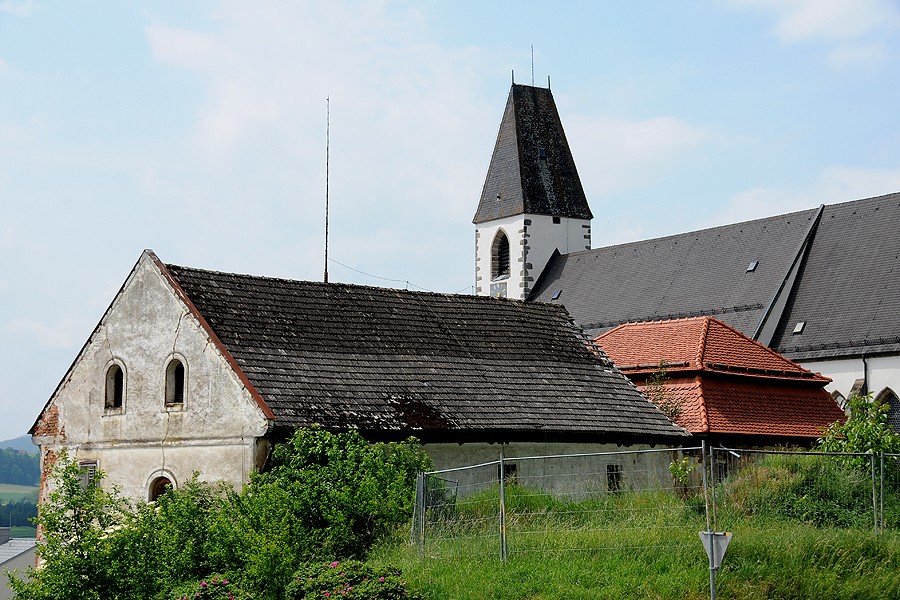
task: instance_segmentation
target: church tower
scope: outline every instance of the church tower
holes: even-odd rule
[[[473,220],[476,227],[476,294],[526,299],[555,250],[563,254],[591,248],[590,221],[592,217],[550,89],[512,84],[477,211]]]

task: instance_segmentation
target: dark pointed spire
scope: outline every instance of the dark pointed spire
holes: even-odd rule
[[[533,214],[588,219],[592,217],[550,89],[512,84],[478,209],[473,220],[476,224],[518,214]]]

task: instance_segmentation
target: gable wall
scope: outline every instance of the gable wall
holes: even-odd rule
[[[200,325],[174,293],[149,256],[145,254],[46,409],[35,431],[35,442],[42,446],[42,468],[46,476],[58,451],[65,446],[81,460],[97,460],[109,484],[118,485],[126,496],[147,500],[148,488],[153,478],[163,473],[179,486],[198,470],[207,481],[223,480],[240,487],[250,471],[265,459],[268,444],[262,439],[269,422]],[[184,404],[167,407],[165,403],[165,369],[173,356],[178,357],[186,367]],[[125,391],[122,410],[105,408],[105,375],[113,360],[125,368]]]

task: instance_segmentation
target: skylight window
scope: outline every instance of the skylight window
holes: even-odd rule
[[[758,265],[758,261],[752,261],[748,266],[746,270],[746,272],[754,272],[756,269]]]
[[[561,295],[562,291],[563,290],[558,290],[554,292],[551,298],[551,300],[558,300]]]
[[[803,332],[805,325],[805,321],[799,321],[801,322],[797,322],[792,332],[792,334],[799,334]]]

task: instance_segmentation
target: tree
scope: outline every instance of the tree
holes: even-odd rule
[[[104,474],[98,471],[94,477],[88,477],[86,470],[80,468],[76,460],[63,451],[60,455],[51,479],[52,490],[47,501],[41,504],[38,517],[43,539],[37,550],[38,556],[44,565],[41,569],[30,571],[31,582],[27,583],[11,576],[11,584],[19,600],[48,600],[60,598],[76,598],[91,600],[109,597],[106,591],[111,585],[115,574],[109,572],[104,560],[108,555],[109,540],[107,532],[122,523],[126,504],[115,492],[105,491],[100,485]]]
[[[851,393],[846,404],[850,412],[849,418],[844,422],[835,422],[828,427],[818,442],[817,450],[828,452],[863,453],[900,453],[900,435],[894,431],[888,421],[888,405],[874,400],[870,394],[862,396]],[[855,457],[849,462],[860,467],[868,467],[869,461],[861,457]]]

